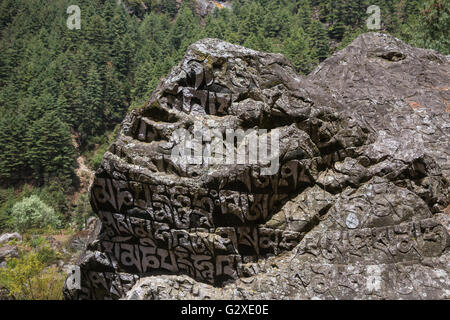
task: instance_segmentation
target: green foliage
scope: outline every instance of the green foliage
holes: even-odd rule
[[[60,257],[59,253],[53,249],[47,244],[48,245],[45,245],[40,248],[39,249],[37,253],[37,257],[41,263],[46,264],[44,265],[49,265],[56,262]]]
[[[49,259],[49,250],[46,254],[37,253],[33,251],[26,251],[21,253],[20,257],[8,260],[6,268],[0,268],[0,285],[6,287],[14,298],[20,300],[62,300],[62,287],[64,280],[64,275],[59,272],[53,267],[47,267],[42,260]]]
[[[12,185],[29,181],[38,186],[49,184],[56,179],[60,185],[66,187],[74,182],[75,154],[72,138],[73,132],[78,137],[81,149],[85,148],[87,139],[93,135],[101,135],[121,121],[129,105],[134,53],[134,18],[112,0],[104,1],[78,1],[83,14],[82,30],[69,30],[66,26],[66,9],[71,3],[67,0],[49,3],[43,0],[19,0],[3,2],[0,7],[0,22],[2,26],[0,39],[0,110],[3,114],[0,118],[0,184]]]
[[[16,196],[13,188],[10,188],[6,189],[0,189],[0,233],[2,233],[7,230],[9,226],[8,222],[9,222],[10,211],[16,200]]]
[[[76,155],[71,140],[69,126],[61,121],[55,112],[49,112],[44,114],[42,118],[36,120],[30,127],[27,133],[26,139],[27,147],[26,160],[33,173],[36,180],[40,184],[48,184],[55,177],[60,179],[62,185],[71,185]]]
[[[313,58],[310,43],[311,40],[305,32],[302,27],[300,27],[292,32],[290,37],[287,38],[283,43],[283,51],[286,55],[291,61],[300,73],[306,74],[312,70],[313,64]]]
[[[75,208],[72,213],[71,221],[74,229],[79,230],[81,230],[86,227],[86,225],[87,219],[91,216],[93,216],[93,212],[89,201],[89,197],[88,194],[83,194],[78,200],[76,203]]]
[[[30,239],[26,239],[27,241],[27,243],[31,248],[36,249],[43,245],[45,243],[45,239],[43,236],[35,235],[30,236],[32,235],[27,234],[27,236],[28,236],[32,237]]]
[[[66,190],[68,189],[63,186],[57,181],[51,181],[47,186],[39,188],[35,188],[32,190],[32,194],[37,196],[46,204],[54,208],[56,212],[67,213],[69,209],[66,197]]]
[[[317,20],[313,20],[309,27],[308,32],[311,36],[310,47],[311,47],[312,55],[314,59],[314,63],[321,62],[327,58],[330,54],[330,45],[326,30],[322,23]]]
[[[99,136],[94,136],[89,139],[87,143],[87,151],[82,155],[85,157],[90,168],[96,170],[100,167],[104,154],[109,148],[110,145],[112,144],[117,133],[120,128],[120,125],[117,125],[113,131],[109,131],[103,135]]]
[[[100,167],[103,157],[104,153],[108,150],[108,145],[102,145],[99,149],[98,148],[92,158],[91,163],[91,167],[95,170],[96,170]]]
[[[446,55],[450,54],[450,0],[426,0],[420,14],[422,19],[419,20],[415,29],[420,35],[419,40],[416,40],[416,43],[425,47],[431,48],[439,51]]]
[[[61,227],[61,219],[60,215],[56,214],[54,209],[42,202],[37,196],[33,195],[15,204],[11,211],[10,224],[14,229],[21,232],[33,228],[42,228],[49,227],[55,229]]]

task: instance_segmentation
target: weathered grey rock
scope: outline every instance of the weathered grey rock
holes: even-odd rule
[[[11,245],[7,245],[0,247],[0,263],[4,262],[7,258],[13,258],[18,257],[18,250],[17,246]]]
[[[76,250],[82,250],[86,249],[87,245],[91,242],[93,241],[92,237],[95,232],[96,229],[99,229],[100,225],[100,222],[98,218],[94,217],[91,217],[87,220],[86,224],[86,228],[72,236],[68,243],[69,248]]]
[[[371,33],[360,37],[346,49],[327,60],[305,80],[282,55],[258,52],[213,39],[205,39],[191,46],[182,62],[159,84],[145,107],[130,113],[123,122],[119,135],[105,156],[91,189],[91,204],[103,223],[92,235],[86,250],[78,262],[81,269],[81,290],[64,290],[68,299],[288,299],[449,299],[449,259],[448,214],[444,210],[448,205],[448,150],[437,142],[448,143],[448,112],[443,88],[448,84],[448,59],[434,52],[410,47],[389,36]],[[266,133],[251,142],[255,144],[279,135],[279,166],[273,175],[264,175],[262,170],[270,164],[262,161],[239,164],[190,164],[185,160],[175,161],[171,153],[184,143],[179,130],[205,136],[209,127],[216,134],[202,142],[204,152],[229,130],[267,129]],[[426,112],[410,107],[406,101],[412,97],[429,106]],[[241,150],[242,142],[237,140],[227,150]],[[427,81],[416,80],[421,73],[427,77]],[[428,83],[439,89],[427,88]]]
[[[77,251],[86,249],[86,245],[88,238],[89,240],[90,233],[87,231],[81,231],[74,235],[69,241],[68,247],[74,250],[78,250]]]
[[[20,242],[22,241],[22,237],[19,233],[15,232],[16,233],[5,233],[1,235],[0,236],[0,244],[6,243],[13,240],[16,240]]]
[[[439,165],[448,181],[450,172],[450,130],[449,115],[450,111],[449,58],[430,50],[414,48],[389,35],[376,33],[367,33],[359,37],[346,48],[329,58],[312,72],[307,78],[326,90],[348,110],[353,113],[354,118],[372,131],[385,132],[387,137],[410,136],[414,142],[414,149],[408,153],[404,144],[387,146],[381,145],[381,153],[377,152],[372,157],[380,157],[384,153],[391,152],[393,156],[401,158],[413,156],[421,150],[423,154],[432,157]],[[402,146],[404,150],[395,150]],[[398,142],[404,139],[393,139]],[[385,144],[392,142],[387,140]]]

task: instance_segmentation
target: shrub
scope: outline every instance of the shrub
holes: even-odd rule
[[[47,205],[36,196],[33,195],[15,204],[12,209],[10,222],[13,228],[21,232],[33,228],[41,228],[50,227],[55,229],[61,227],[61,218],[52,208]]]
[[[76,205],[71,215],[71,226],[77,230],[81,230],[86,227],[86,223],[88,218],[94,214],[91,207],[89,200],[89,195],[86,193],[81,195],[79,199],[77,200]]]
[[[93,156],[91,161],[91,165],[94,170],[97,170],[99,167],[100,169],[101,164],[104,154],[108,149],[108,145],[102,145]]]
[[[21,200],[22,194],[16,195],[13,188],[4,189],[0,188],[0,233],[4,232],[9,231],[10,227],[9,222],[11,211],[12,208],[15,203]]]
[[[26,239],[30,246],[35,249],[39,247],[45,243],[45,238],[42,236],[30,235],[31,238],[29,239],[30,240]]]
[[[40,188],[34,188],[33,194],[39,197],[43,202],[52,207],[58,212],[64,213],[68,212],[69,208],[69,203],[67,200],[67,189],[69,188],[63,186],[60,182],[56,181],[52,181],[52,183],[47,186]]]
[[[45,268],[45,265],[40,260],[37,253],[30,251],[22,254],[20,258],[9,259],[5,268],[0,269],[0,284],[7,288],[12,296],[16,299],[21,300],[62,300],[62,289],[64,281],[64,275],[58,272],[56,268]]]
[[[37,254],[39,261],[47,265],[49,265],[57,261],[60,256],[57,252],[48,245],[43,245],[39,250]]]

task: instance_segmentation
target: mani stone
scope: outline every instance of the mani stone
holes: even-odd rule
[[[68,299],[450,299],[449,258],[449,98],[449,59],[435,51],[413,48],[388,35],[368,32],[322,63],[307,77],[300,76],[284,55],[259,52],[215,39],[204,39],[190,46],[184,58],[157,87],[145,106],[128,114],[115,141],[106,153],[91,188],[91,205],[102,223],[92,233],[85,251],[78,260],[80,285],[65,285],[64,297]],[[249,138],[253,129],[263,133],[256,142],[269,141],[278,134],[279,148],[277,170],[269,175],[263,173],[270,164],[264,161],[229,164],[175,161],[171,153],[183,143],[181,131],[206,137],[209,129],[222,138],[231,129]],[[226,150],[236,155],[246,140],[236,140]],[[206,138],[201,141],[201,151],[208,151],[216,140]]]

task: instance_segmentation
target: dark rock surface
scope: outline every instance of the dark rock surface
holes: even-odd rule
[[[205,39],[191,46],[182,62],[161,82],[144,108],[130,113],[122,123],[121,132],[105,156],[91,188],[91,204],[103,223],[92,235],[78,264],[81,270],[81,288],[63,291],[67,299],[267,299],[441,299],[450,297],[448,217],[449,129],[448,82],[450,69],[447,58],[432,51],[412,48],[387,35],[370,33],[361,36],[348,47],[324,62],[306,79],[299,76],[283,55],[258,52],[213,39]],[[237,130],[266,129],[255,141],[247,134],[248,147],[279,137],[279,167],[269,176],[263,171],[272,165],[265,161],[228,165],[223,163],[191,164],[184,159],[175,162],[171,152],[182,145],[184,133],[203,137],[202,148],[204,154],[231,129]],[[236,154],[244,142],[233,139],[227,149]],[[208,137],[208,129],[215,131],[214,136]]]

